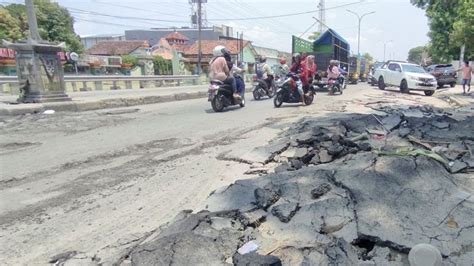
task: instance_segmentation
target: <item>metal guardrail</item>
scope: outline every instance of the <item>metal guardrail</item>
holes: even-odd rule
[[[176,86],[180,86],[182,81],[192,81],[194,84],[200,77],[196,75],[164,75],[142,76],[131,76],[109,75],[100,75],[96,76],[90,75],[69,75],[64,77],[64,80],[67,85],[68,90],[76,91],[80,91],[103,90],[104,82],[112,83],[110,89],[114,90],[122,88],[117,84],[121,83],[127,89],[133,89],[135,82],[135,88],[138,81],[139,84],[139,88],[150,87],[158,87],[162,86],[167,82],[176,82]],[[3,85],[7,86],[10,85],[17,86],[18,82],[18,76],[0,76],[0,90],[4,92]],[[93,84],[93,88],[87,86]]]
[[[81,82],[110,81],[176,81],[191,80],[195,80],[200,77],[196,75],[164,75],[142,76],[131,76],[109,75],[99,75],[95,76],[89,75],[85,76],[81,76],[65,76],[64,78],[65,82]],[[0,83],[18,83],[18,76],[0,76]]]

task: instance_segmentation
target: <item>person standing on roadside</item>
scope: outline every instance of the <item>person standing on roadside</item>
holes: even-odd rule
[[[467,93],[466,92],[465,87],[468,86],[468,88],[467,92],[470,92],[470,88],[471,78],[473,74],[473,69],[470,65],[469,67],[469,62],[467,59],[464,63],[464,65],[461,69],[457,70],[462,72],[462,78],[463,94]]]

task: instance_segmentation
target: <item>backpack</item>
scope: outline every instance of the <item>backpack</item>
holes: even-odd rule
[[[264,64],[257,64],[256,73],[258,79],[262,79],[264,75]]]

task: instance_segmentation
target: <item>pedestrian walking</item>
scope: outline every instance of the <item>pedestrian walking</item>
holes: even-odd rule
[[[467,92],[470,92],[470,88],[471,78],[473,74],[473,69],[470,65],[469,67],[469,62],[467,59],[464,63],[464,65],[461,69],[457,70],[462,72],[462,78],[463,94],[467,93],[466,92],[465,87],[468,86],[468,88]]]

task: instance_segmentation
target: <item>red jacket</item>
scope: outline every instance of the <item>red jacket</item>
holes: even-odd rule
[[[302,83],[304,86],[308,85],[310,80],[314,78],[315,75],[317,70],[317,66],[315,62],[313,64],[310,68],[305,60],[302,64],[302,70],[301,79]]]

